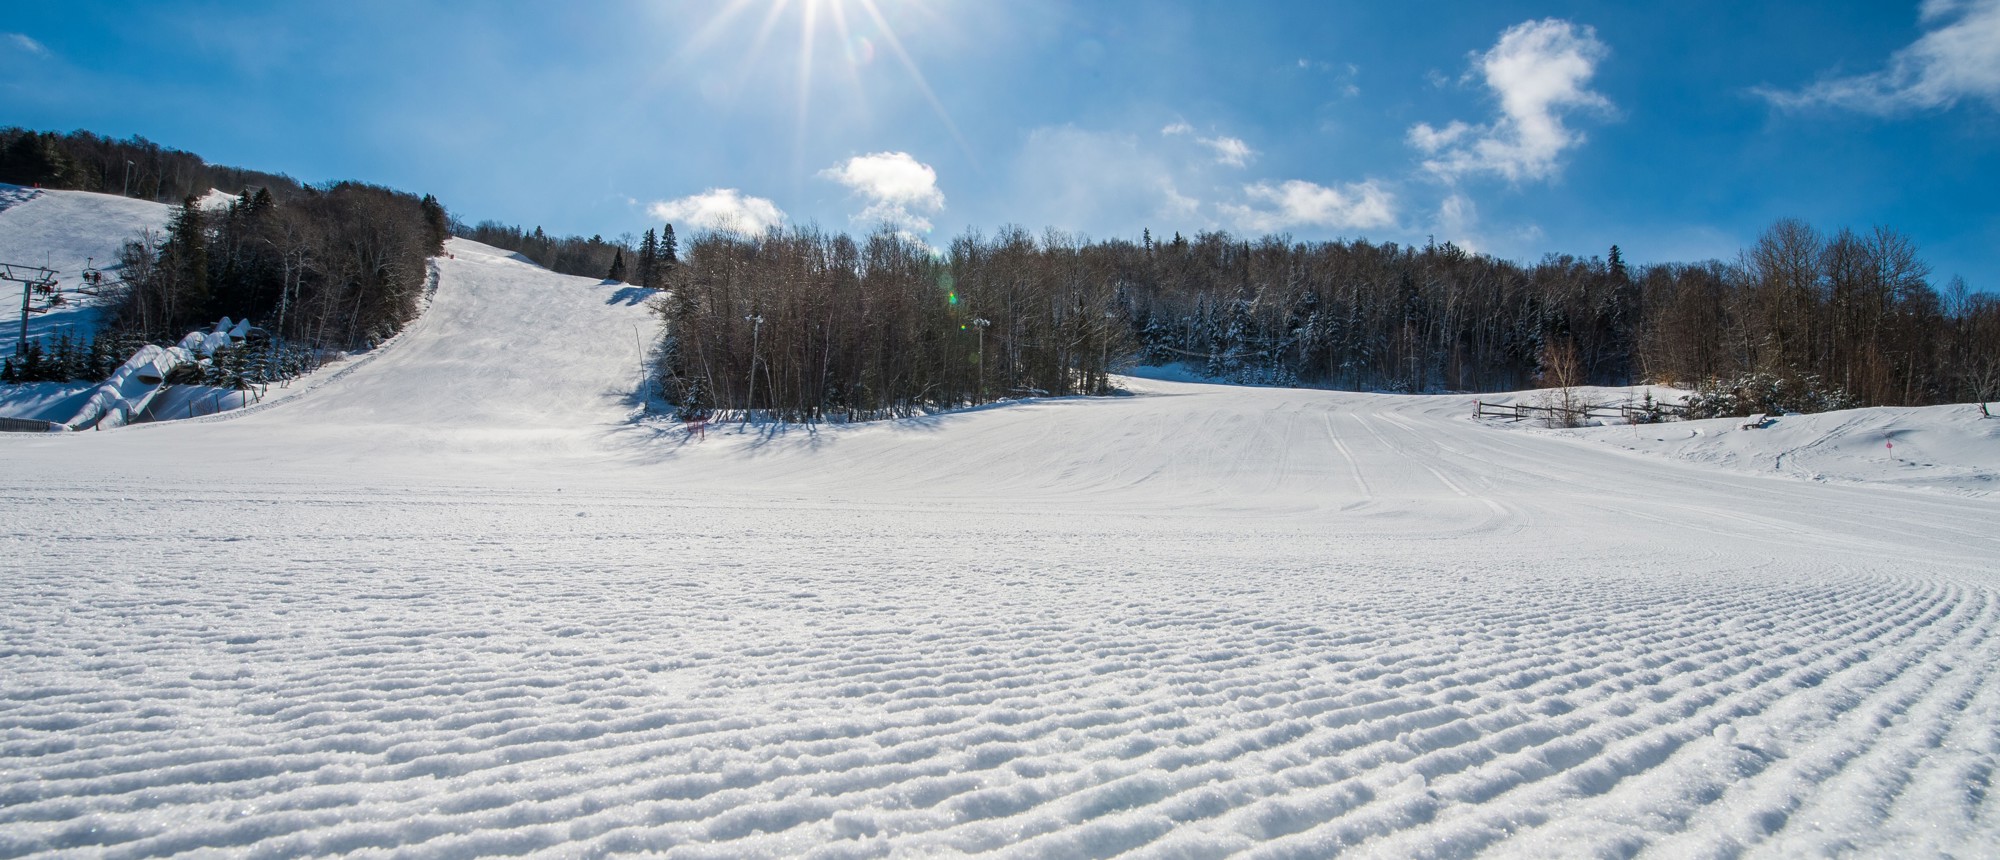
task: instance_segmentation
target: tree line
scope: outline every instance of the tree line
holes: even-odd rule
[[[1453,245],[1236,239],[1225,233],[1088,242],[1053,231],[1037,237],[1018,229],[962,237],[940,252],[886,229],[861,241],[800,227],[751,237],[709,233],[695,238],[657,306],[666,326],[659,374],[665,394],[690,416],[751,410],[790,420],[874,417],[966,405],[1002,396],[1103,392],[1107,373],[1122,363],[1184,363],[1209,376],[1242,382],[1396,391],[1504,391],[1536,386],[1556,374],[1594,385],[1657,383],[1703,389],[1710,404],[1788,403],[1801,410],[1852,405],[1915,405],[1994,398],[2000,385],[2000,300],[1954,281],[1940,293],[1908,238],[1887,228],[1822,234],[1800,221],[1777,222],[1735,261],[1629,267],[1616,246],[1603,258],[1551,254],[1531,266],[1470,253]]]
[[[750,410],[793,421],[868,419],[978,403],[1001,397],[1106,392],[1111,364],[1130,350],[1130,328],[1117,312],[1122,300],[1116,283],[1097,268],[1092,246],[1053,231],[1038,239],[1018,229],[959,238],[945,256],[902,234],[885,230],[857,241],[845,235],[796,228],[749,238],[714,232],[697,237],[655,304],[667,327],[658,370],[666,396],[688,417]]]
[[[301,354],[369,347],[395,334],[418,313],[429,275],[428,258],[442,253],[452,220],[438,200],[353,181],[308,187],[286,176],[211,164],[191,153],[163,147],[139,137],[119,141],[82,130],[66,134],[0,128],[0,182],[117,194],[178,202],[163,236],[140,236],[121,250],[118,288],[107,298],[104,330],[85,338],[65,333],[49,344],[32,344],[8,366],[15,376],[102,378],[107,354],[126,353],[144,341],[170,344],[223,316],[255,319],[271,343],[270,367],[291,366]],[[213,189],[237,195],[229,204],[206,209],[199,202]]]
[[[679,263],[677,238],[671,223],[658,231],[650,229],[636,241],[627,236],[608,241],[598,234],[590,237],[549,235],[538,225],[531,230],[486,219],[475,225],[452,224],[453,235],[519,254],[538,265],[561,274],[603,278],[649,288],[662,286],[669,271]]]
[[[171,203],[215,189],[232,194],[262,188],[282,197],[300,192],[302,184],[287,176],[207,163],[195,154],[162,146],[138,136],[119,140],[80,130],[65,134],[10,127],[0,128],[0,181],[17,185],[107,193]]]
[[[226,206],[207,211],[191,195],[174,211],[162,242],[128,242],[121,257],[126,288],[110,305],[107,326],[149,341],[170,341],[223,315],[252,319],[281,342],[317,350],[367,348],[395,334],[418,314],[430,273],[428,258],[442,253],[448,233],[448,214],[436,200],[360,183],[345,182],[303,189],[282,198],[265,189],[243,193]]]

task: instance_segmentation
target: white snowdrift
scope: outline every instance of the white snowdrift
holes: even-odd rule
[[[1769,415],[1761,427],[1748,428],[1740,417],[1641,425],[1615,425],[1549,431],[1533,425],[1488,420],[1490,426],[1579,439],[1736,472],[1783,476],[1815,481],[1915,488],[1963,494],[1982,494],[2000,490],[2000,418],[1984,418],[1977,403],[1916,408],[1865,408],[1809,415]],[[1676,403],[1685,392],[1659,387],[1580,389],[1587,400],[1606,403],[1638,398],[1649,391],[1658,399]],[[1540,402],[1542,391],[1482,396],[1486,403]]]
[[[2000,489],[2000,419],[1983,418],[1976,403],[1918,408],[1870,408],[1809,415],[1775,416],[1759,429],[1743,429],[1742,419],[1724,419],[1619,428],[1594,428],[1575,431],[1579,437],[1611,445],[1739,471],[1783,475],[1811,480],[1912,487],[1964,493],[1989,493]]]
[[[140,348],[103,383],[97,389],[78,411],[64,424],[71,429],[110,429],[123,426],[142,413],[161,390],[166,379],[176,367],[194,359],[193,353],[183,347],[164,348],[149,344]]]

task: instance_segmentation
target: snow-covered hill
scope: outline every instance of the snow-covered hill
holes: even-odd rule
[[[147,230],[162,235],[173,207],[149,201],[78,191],[30,189],[0,183],[0,262],[57,269],[64,286],[75,286],[86,265],[114,271],[123,243],[139,239]],[[95,329],[99,315],[95,306],[86,302],[36,315],[30,321],[29,336],[39,338],[70,327],[80,335]],[[0,282],[0,341],[10,353],[14,341],[19,337],[21,310],[20,283]]]
[[[1036,401],[900,422],[812,430],[722,426],[695,441],[678,424],[630,420],[650,317],[631,288],[554,275],[488,248],[454,240],[433,306],[405,335],[286,402],[229,416],[66,437],[0,436],[0,836],[0,854],[665,854],[671,856],[924,856],[996,850],[1026,856],[1446,856],[1981,855],[2000,842],[2000,804],[1989,789],[2000,752],[2000,502],[1981,496],[1748,475],[1553,432],[1512,432],[1470,421],[1469,397],[1399,397],[1131,380],[1132,397]],[[1784,422],[1742,442],[1794,445]]]

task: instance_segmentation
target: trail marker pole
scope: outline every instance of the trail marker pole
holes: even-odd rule
[[[978,353],[977,364],[979,377],[978,382],[978,402],[983,403],[985,394],[985,382],[983,368],[983,338],[986,331],[991,324],[990,320],[976,317],[971,321],[977,332]]]
[[[752,315],[745,316],[746,321],[753,322],[753,348],[748,381],[748,392],[744,406],[744,423],[747,424],[754,404],[755,374],[759,349],[758,345],[761,328],[764,318],[760,315]]]

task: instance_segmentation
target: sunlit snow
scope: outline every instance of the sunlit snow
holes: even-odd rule
[[[1048,400],[849,427],[714,426],[700,440],[632,400],[656,323],[624,286],[555,275],[491,249],[455,239],[431,308],[391,343],[306,381],[293,397],[229,414],[94,433],[0,437],[0,855],[416,855],[921,856],[992,851],[1025,856],[1506,856],[1981,855],[2000,842],[2000,808],[1988,791],[2000,749],[2000,501],[1990,494],[1997,421],[1954,407],[1785,418],[1761,432],[1719,422],[1546,431],[1473,422],[1470,396],[1391,396],[1126,379],[1131,396]],[[1917,464],[1898,472],[1871,427]]]

